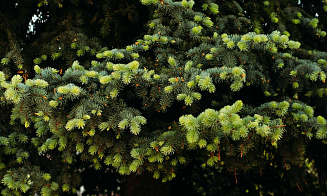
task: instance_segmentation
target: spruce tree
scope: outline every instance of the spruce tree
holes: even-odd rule
[[[326,19],[327,1],[245,1],[141,0],[142,5],[135,1],[66,1],[13,2],[2,2],[8,9],[1,9],[0,15],[4,22],[0,26],[1,34],[6,35],[1,41],[2,69],[0,76],[1,107],[11,113],[3,115],[0,132],[0,187],[2,195],[58,195],[75,193],[81,184],[83,173],[79,170],[91,167],[101,171],[115,171],[121,175],[149,175],[163,182],[171,181],[184,169],[196,168],[198,177],[189,180],[208,179],[204,177],[212,171],[233,176],[233,183],[239,183],[240,178],[250,179],[259,186],[256,193],[271,191],[253,178],[245,175],[252,172],[256,174],[266,173],[274,175],[275,179],[285,180],[300,190],[311,188],[313,193],[326,193],[326,172],[322,164],[326,159],[325,143],[327,136],[326,105],[326,72],[327,58],[324,25]],[[138,20],[137,26],[147,19],[148,10],[151,15],[142,36],[137,40],[138,32],[122,34],[131,24],[120,27],[122,14],[124,22]],[[26,24],[36,10],[39,15],[34,31],[26,32],[26,27],[19,29],[20,25],[9,25],[13,22]],[[195,189],[202,195],[218,193],[214,188],[199,183]],[[229,183],[221,182],[220,186],[224,187]],[[245,194],[242,189],[235,194]],[[316,182],[305,182],[312,178]],[[202,177],[202,171],[208,171]],[[16,17],[15,12],[22,14]]]

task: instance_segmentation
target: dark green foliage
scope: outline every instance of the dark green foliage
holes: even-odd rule
[[[117,174],[131,176],[124,179],[121,193],[138,195],[155,194],[152,190],[146,191],[130,181],[144,181],[166,190],[161,194],[200,195],[259,195],[264,194],[289,195],[304,191],[306,195],[326,194],[326,172],[323,165],[326,160],[327,123],[326,118],[326,82],[327,63],[325,22],[327,7],[327,2],[293,1],[192,1],[150,0],[134,1],[67,1],[3,2],[9,8],[0,11],[0,17],[4,21],[0,26],[1,40],[2,69],[0,73],[2,109],[11,110],[10,114],[2,114],[3,123],[0,128],[0,187],[3,195],[20,195],[24,193],[50,195],[73,194],[83,183],[91,193],[113,191],[118,185],[116,179],[122,179]],[[35,13],[40,17],[32,23],[35,30],[27,31],[29,20]],[[164,185],[149,180],[149,175],[168,183]],[[101,183],[109,176],[113,183],[109,187]],[[99,174],[92,175],[93,169]],[[277,182],[273,187],[271,181]]]

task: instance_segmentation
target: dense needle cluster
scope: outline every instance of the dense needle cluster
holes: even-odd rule
[[[101,48],[98,44],[80,45],[78,40],[84,36],[75,36],[67,52],[75,51],[77,60],[70,61],[63,51],[53,51],[50,58],[46,53],[34,58],[34,77],[15,75],[8,77],[6,70],[0,71],[1,105],[11,109],[10,119],[6,121],[6,130],[0,127],[0,174],[2,195],[20,195],[24,193],[46,195],[59,195],[63,192],[76,192],[80,182],[78,173],[73,170],[81,160],[97,169],[108,166],[114,168],[121,174],[141,173],[147,170],[153,173],[153,177],[163,181],[172,180],[178,170],[192,160],[188,152],[197,151],[202,155],[202,167],[216,166],[225,168],[235,174],[239,171],[261,168],[261,164],[275,156],[281,158],[280,165],[286,170],[304,165],[307,144],[314,138],[324,141],[327,137],[327,122],[318,104],[311,105],[313,100],[324,100],[327,93],[326,83],[327,57],[326,52],[301,47],[301,41],[292,40],[292,32],[286,28],[286,23],[312,29],[316,37],[324,37],[326,32],[318,28],[319,20],[303,14],[299,7],[297,14],[287,12],[289,20],[269,32],[264,32],[257,16],[249,17],[238,2],[202,1],[198,3],[192,0],[173,1],[169,0],[140,0],[144,4],[152,7],[154,14],[148,24],[148,32],[140,39],[124,48]],[[16,60],[19,69],[23,68],[17,49],[13,48],[0,62],[5,66]],[[279,23],[278,12],[266,1],[260,4],[266,12],[272,23]],[[54,61],[59,58],[67,59],[69,66],[49,67],[43,62]],[[231,6],[237,15],[226,15],[223,10]],[[84,63],[82,57],[89,53],[91,60]],[[40,7],[47,5],[48,1],[41,1]],[[320,115],[313,114],[317,107]]]

